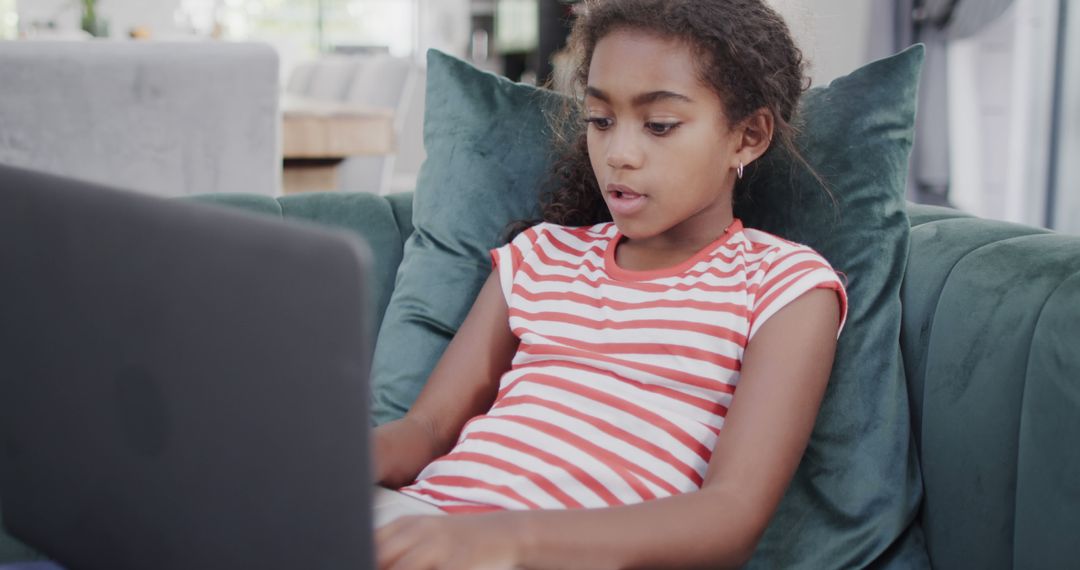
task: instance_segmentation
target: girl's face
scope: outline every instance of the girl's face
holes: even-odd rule
[[[590,65],[585,99],[588,147],[591,163],[604,199],[622,235],[639,244],[670,248],[702,247],[719,236],[733,219],[731,200],[742,137],[738,130],[731,128],[719,96],[699,80],[692,50],[682,42],[632,30],[619,30],[606,35],[596,44]]]

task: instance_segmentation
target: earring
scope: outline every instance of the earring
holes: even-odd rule
[[[743,178],[744,170],[744,166],[742,162],[740,162],[737,169],[737,176],[738,180]]]

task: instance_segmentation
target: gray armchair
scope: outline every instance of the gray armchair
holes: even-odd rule
[[[0,162],[167,196],[175,196],[212,191],[278,194],[280,183],[280,156],[278,104],[278,56],[268,45],[212,42],[124,42],[94,40],[88,41],[0,41],[0,146]]]

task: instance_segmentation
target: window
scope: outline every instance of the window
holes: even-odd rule
[[[283,52],[283,56],[306,57],[337,48],[374,47],[384,48],[394,55],[405,56],[412,54],[415,40],[416,0],[182,0],[177,20],[187,22],[197,33],[235,40],[258,40],[270,42]]]
[[[322,0],[322,42],[324,47],[341,47],[354,45],[365,46],[386,46],[393,55],[402,56],[411,55],[414,43],[415,2],[411,0]]]
[[[15,0],[0,0],[0,40],[5,40],[16,39],[18,35],[18,17]]]
[[[1054,102],[1055,56],[1059,16],[1057,1],[1015,2],[970,36],[951,39],[947,49],[948,63],[947,85],[948,111],[949,200],[962,209],[981,216],[1034,225],[1051,225],[1052,221],[1047,219],[1050,158],[1052,150],[1052,111]]]

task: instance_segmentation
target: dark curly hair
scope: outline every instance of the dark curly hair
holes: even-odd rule
[[[729,119],[734,124],[764,107],[773,115],[774,124],[773,143],[766,152],[767,157],[778,146],[813,174],[794,142],[797,131],[795,115],[799,98],[809,86],[803,54],[796,45],[784,20],[762,0],[585,0],[579,8],[568,44],[573,63],[571,96],[562,112],[553,119],[558,145],[551,190],[542,194],[540,208],[543,221],[574,226],[588,225],[611,220],[590,163],[581,106],[594,49],[602,38],[616,30],[639,30],[683,41],[694,51],[701,80],[719,95]],[[761,159],[746,167],[746,175],[735,184],[734,201],[739,202],[746,192]],[[512,234],[528,226],[530,222],[520,222],[509,229]]]

